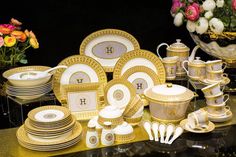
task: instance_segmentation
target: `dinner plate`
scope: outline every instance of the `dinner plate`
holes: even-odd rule
[[[152,70],[151,69],[144,66],[136,66],[129,69],[123,74],[121,78],[127,80],[131,83],[132,83],[134,87],[136,90],[136,94],[143,94],[143,91],[148,88],[152,87],[158,84],[160,84],[160,81],[157,74]]]
[[[129,51],[140,48],[138,41],[130,34],[124,31],[116,29],[104,29],[95,32],[87,36],[82,42],[80,46],[80,54],[83,55],[89,56],[93,58],[99,62],[104,68],[106,72],[113,72],[114,67],[116,63],[119,59],[121,55]]]
[[[163,64],[159,58],[153,53],[149,51],[141,49],[137,50],[134,50],[129,52],[122,55],[116,64],[114,70],[113,74],[113,78],[118,79],[116,78],[121,78],[124,73],[129,69],[136,66],[144,66],[151,69],[157,74],[158,78],[160,81],[160,83],[165,83],[166,79],[165,69]]]
[[[59,101],[60,102],[61,102],[63,98],[63,94],[61,90],[61,85],[72,84],[89,83],[93,82],[106,83],[107,79],[106,74],[102,66],[97,61],[92,58],[87,56],[75,55],[67,58],[66,58],[59,63],[59,65],[65,65],[69,67],[65,70],[66,69],[57,69],[53,77],[54,78],[53,85],[53,90],[55,95]]]
[[[126,80],[122,79],[114,79],[107,83],[104,90],[105,92],[105,104],[115,106],[121,109],[124,109],[130,102],[134,97],[136,93],[135,89],[131,83]]]
[[[209,122],[208,127],[207,129],[199,130],[195,129],[197,130],[195,130],[191,128],[190,127],[187,122],[187,119],[185,119],[180,122],[180,126],[186,130],[187,131],[194,133],[208,133],[214,130],[215,128],[214,122],[213,124],[210,120]]]

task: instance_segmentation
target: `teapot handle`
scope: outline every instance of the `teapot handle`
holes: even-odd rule
[[[187,76],[189,72],[185,66],[185,63],[189,63],[189,61],[188,60],[184,60],[182,63],[182,65],[183,69],[187,72]]]
[[[162,58],[159,53],[159,51],[160,47],[165,46],[169,47],[170,46],[166,43],[162,43],[158,45],[157,50],[157,54],[162,61]]]

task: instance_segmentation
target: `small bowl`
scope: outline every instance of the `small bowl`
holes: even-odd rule
[[[97,120],[100,125],[103,126],[104,122],[111,122],[112,124],[112,126],[119,125],[123,123],[123,119],[122,112],[118,107],[113,106],[109,105],[111,106],[107,106],[101,110],[100,111],[99,113],[98,120]]]
[[[143,111],[144,108],[143,103],[139,95],[136,95],[131,102],[131,103],[128,104],[125,109],[123,113],[123,116],[131,118],[131,117],[135,115],[135,117],[140,117],[140,115]]]
[[[128,141],[132,141],[135,137],[134,131],[132,126],[126,122],[124,122],[120,125],[119,125],[113,130],[115,135],[115,141],[119,143],[127,143]]]
[[[3,77],[7,79],[11,84],[15,86],[19,86],[22,87],[22,86],[26,87],[30,87],[44,84],[49,81],[52,75],[50,74],[47,75],[43,77],[38,78],[26,79],[20,79],[15,77],[11,77],[11,76],[23,73],[25,72],[26,73],[30,71],[44,71],[50,68],[51,67],[45,66],[22,66],[24,67],[19,67],[8,70],[3,73]]]

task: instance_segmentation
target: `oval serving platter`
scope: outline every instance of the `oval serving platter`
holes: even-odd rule
[[[94,82],[105,83],[107,82],[107,77],[105,72],[102,66],[97,61],[90,57],[86,56],[76,55],[74,55],[67,58],[66,58],[59,63],[59,65],[65,65],[69,67],[66,69],[57,69],[53,77],[54,78],[53,83],[53,91],[59,102],[61,102],[63,98],[63,93],[62,95],[61,87],[62,85],[71,84],[90,83]]]
[[[159,58],[153,53],[147,50],[140,49],[138,50],[134,50],[129,52],[122,55],[116,64],[114,70],[113,74],[113,78],[116,79],[121,78],[124,73],[131,68],[137,66],[144,66],[151,69],[152,70],[156,73],[161,84],[164,83],[165,83],[166,79],[165,69],[163,64]]]
[[[95,32],[87,36],[82,42],[80,46],[80,54],[83,55],[89,56],[93,58],[99,62],[103,67],[106,72],[113,72],[115,64],[119,59],[121,55],[127,52],[140,48],[138,41],[130,34],[124,31],[116,29],[104,29]]]

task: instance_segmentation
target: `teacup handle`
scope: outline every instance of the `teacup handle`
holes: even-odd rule
[[[170,46],[166,43],[162,43],[158,45],[157,50],[157,54],[162,61],[162,58],[159,53],[159,51],[160,47],[165,46],[169,47]]]
[[[185,63],[189,63],[189,61],[187,60],[185,60],[182,62],[182,66],[185,71],[186,71],[186,72],[188,76],[189,72],[185,66]]]
[[[227,67],[227,63],[225,62],[223,62],[222,65],[222,67],[223,65],[222,70],[225,70]]]
[[[224,77],[228,77],[228,74],[226,73],[224,73],[220,76]]]
[[[224,94],[224,96],[223,96],[225,101],[223,102],[226,103],[229,99],[229,94]],[[226,98],[226,99],[225,100],[225,98]]]

